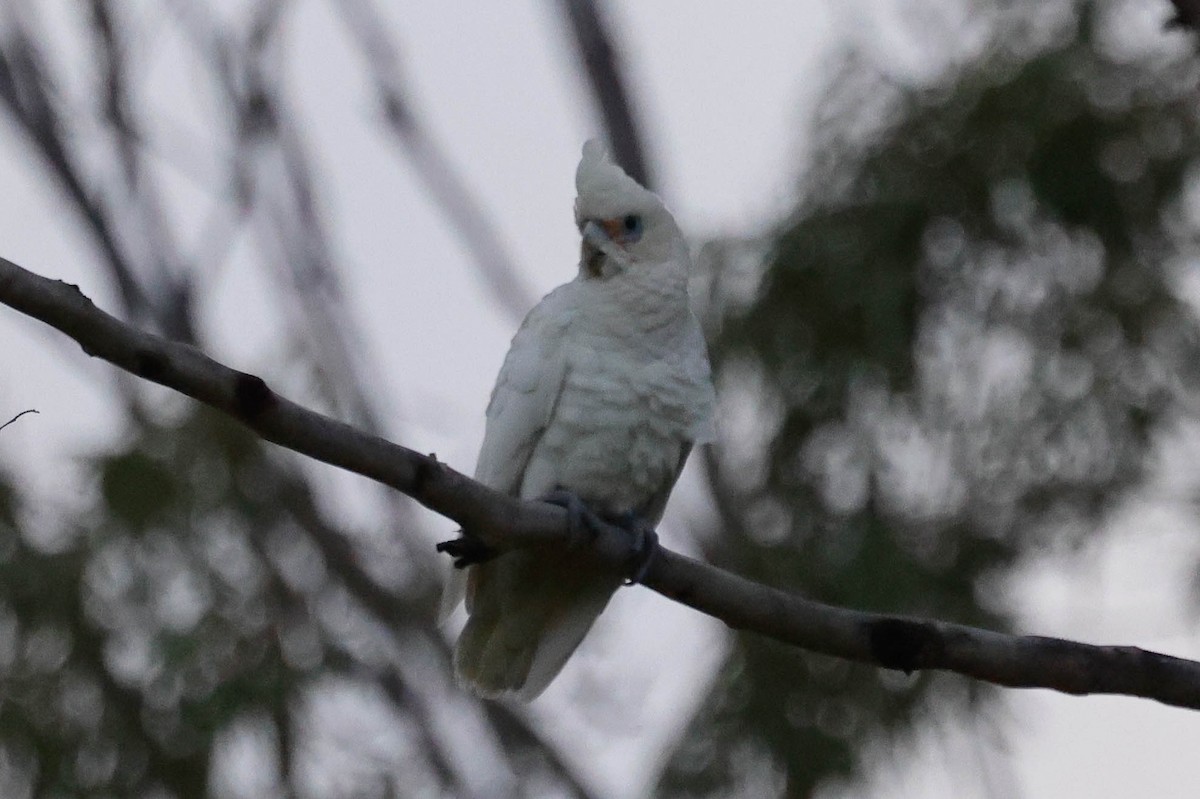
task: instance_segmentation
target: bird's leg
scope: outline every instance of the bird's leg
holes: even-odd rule
[[[616,526],[627,533],[630,538],[627,585],[639,584],[645,577],[659,548],[657,533],[647,521],[633,512],[602,516],[592,511],[577,494],[561,487],[542,497],[541,501],[564,508],[568,514],[568,548],[574,549],[591,543],[606,525]],[[463,530],[461,537],[436,544],[437,551],[451,555],[456,569],[491,560],[499,553]]]
[[[647,521],[633,512],[611,515],[597,515],[573,492],[559,488],[542,498],[542,501],[562,507],[568,511],[569,531],[568,547],[573,548],[593,541],[605,525],[614,525],[630,535],[629,565],[626,585],[640,583],[648,572],[653,559],[659,548],[657,533]]]
[[[604,523],[576,494],[560,487],[541,499],[542,501],[562,507],[568,511],[569,528],[568,547],[574,548],[591,542]],[[460,531],[461,536],[456,539],[441,542],[436,545],[437,552],[449,554],[454,560],[454,567],[460,569],[470,565],[485,562],[495,557],[499,553],[465,531]]]
[[[567,545],[572,549],[590,542],[595,538],[604,521],[593,512],[579,496],[573,492],[559,487],[540,500],[563,508],[568,511],[568,527],[569,533]]]
[[[631,538],[629,562],[629,575],[626,580],[626,585],[633,585],[642,582],[649,570],[653,560],[659,549],[658,535],[651,525],[643,518],[632,511],[611,518],[612,523],[629,533]]]
[[[453,566],[457,569],[461,569],[471,565],[485,562],[495,557],[499,552],[489,547],[477,538],[461,530],[459,538],[440,542],[436,544],[436,552],[449,554],[453,559]]]

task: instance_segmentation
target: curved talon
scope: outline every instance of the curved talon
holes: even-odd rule
[[[630,536],[629,563],[629,575],[625,581],[625,586],[641,583],[649,571],[659,547],[657,533],[633,511],[610,516],[601,516],[592,511],[578,495],[566,489],[558,488],[540,500],[563,508],[568,512],[569,536],[567,546],[571,549],[593,542],[608,523],[623,529]]]
[[[470,565],[482,563],[495,557],[498,553],[478,539],[464,534],[459,538],[440,542],[436,544],[436,552],[449,554],[453,559],[453,566],[457,569],[462,569]]]
[[[599,529],[603,523],[600,519],[583,501],[578,495],[571,491],[560,488],[541,498],[541,501],[564,508],[568,513],[568,529],[569,533],[567,545],[569,549],[574,549],[595,539]],[[586,539],[583,532],[587,533]]]
[[[635,539],[632,549],[631,575],[626,580],[624,584],[629,586],[641,583],[647,575],[654,560],[660,548],[656,531],[648,527],[640,527],[634,533]]]

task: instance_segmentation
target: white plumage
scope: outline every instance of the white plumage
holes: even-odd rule
[[[474,476],[489,486],[526,499],[539,498],[561,488],[577,494],[594,512],[610,515],[632,513],[656,525],[691,445],[712,439],[714,397],[702,333],[688,306],[687,285],[690,258],[676,223],[657,196],[644,189],[610,161],[599,141],[587,142],[577,172],[576,221],[583,238],[579,276],[547,295],[530,313],[515,336],[496,383],[487,412],[487,429]],[[622,581],[619,575],[598,573],[582,552],[551,552],[510,552],[468,568],[466,598],[469,618],[454,652],[459,679],[485,696],[513,693],[525,699],[536,697],[560,670]]]

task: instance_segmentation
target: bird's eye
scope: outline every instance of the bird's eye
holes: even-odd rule
[[[643,221],[641,215],[626,215],[622,222],[626,241],[637,241],[641,236],[643,232]]]

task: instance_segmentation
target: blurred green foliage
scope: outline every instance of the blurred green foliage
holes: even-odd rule
[[[467,702],[448,679],[448,648],[433,624],[433,598],[423,592],[382,587],[361,565],[368,547],[356,531],[326,515],[314,484],[297,463],[224,415],[195,406],[166,420],[135,411],[118,445],[83,461],[93,484],[72,514],[24,514],[13,482],[0,478],[0,797],[133,796],[207,797],[219,794],[235,732],[258,742],[256,783],[269,794],[308,795],[335,780],[337,796],[463,796],[468,789],[452,745],[440,736],[441,724],[480,723],[467,705],[455,707],[446,694]],[[522,762],[529,785],[586,796],[558,760],[513,712],[497,706],[487,718],[504,736],[498,751],[476,739],[482,769],[502,769],[486,758],[511,757]],[[338,711],[355,730],[398,724],[383,753],[368,751],[347,731],[316,729],[316,703],[335,694],[355,703]],[[310,750],[333,745],[350,764]]]
[[[55,551],[44,551],[14,528],[19,515],[7,501],[4,510],[6,557],[0,569],[0,624],[6,632],[0,735],[8,765],[28,772],[35,795],[139,795],[155,786],[179,797],[207,797],[210,760],[222,730],[239,716],[254,710],[287,715],[287,702],[321,658],[300,662],[285,651],[283,626],[303,623],[305,593],[284,585],[269,567],[267,541],[289,529],[288,510],[254,475],[266,464],[260,443],[233,424],[208,411],[197,411],[170,425],[138,424],[119,450],[95,456],[89,463],[98,487],[67,531],[53,537]],[[253,531],[242,540],[235,531]]]
[[[1200,72],[1187,33],[1131,43],[1121,20],[1128,5],[1099,2],[1029,4],[977,11],[993,28],[991,43],[932,85],[905,87],[852,57],[833,84],[798,207],[768,240],[754,291],[749,291],[735,242],[710,248],[715,366],[728,422],[710,468],[724,527],[710,552],[723,566],[818,599],[878,611],[923,614],[1002,630],[1009,624],[996,579],[1025,552],[1081,539],[1142,479],[1152,429],[1191,409],[1200,383],[1200,327],[1179,290],[1180,269],[1195,252],[1194,153],[1200,150]],[[996,692],[948,675],[905,677],[810,656],[748,634],[737,638],[734,652],[662,779],[660,790],[670,796],[812,795],[828,778],[853,774],[868,743],[904,735],[934,715],[988,713]],[[1029,32],[1041,25],[1045,42],[1030,51]]]

